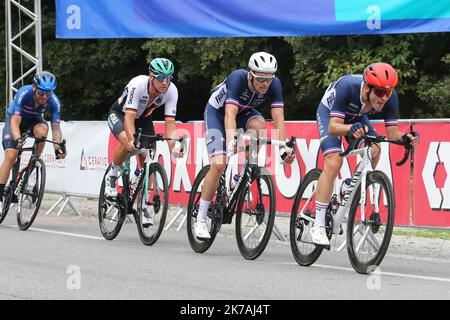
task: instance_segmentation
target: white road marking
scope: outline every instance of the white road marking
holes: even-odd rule
[[[444,278],[424,276],[409,274],[386,272],[381,271],[377,273],[380,275],[407,278],[432,281],[445,282],[450,283],[450,278]],[[28,229],[34,231],[61,235],[82,238],[97,240],[105,240],[103,237],[99,237],[80,234],[64,232],[50,230],[46,229],[38,228],[32,228]],[[337,270],[350,272],[354,273],[355,271],[351,268],[328,265],[313,264],[310,268],[316,268]],[[11,225],[3,225],[3,227],[14,228],[18,228],[17,226]],[[285,263],[291,265],[299,265],[296,263]]]
[[[38,228],[31,227],[29,230],[46,233],[62,235],[67,236],[82,238],[97,240],[106,240],[102,237],[99,237],[86,235],[73,233],[63,232],[46,229]],[[4,227],[13,228],[18,228],[17,226],[11,225],[4,225]]]
[[[386,272],[381,271],[376,274],[381,275],[406,278],[434,281],[442,282],[446,282],[450,283],[450,278],[444,278],[434,277],[424,276],[409,274]],[[354,269],[350,268],[336,266],[315,264],[316,265],[309,266],[312,267],[324,269],[328,269],[344,271],[355,273]],[[296,263],[288,263],[290,264],[297,265]]]

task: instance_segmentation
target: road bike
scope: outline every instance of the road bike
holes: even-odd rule
[[[223,224],[231,224],[235,213],[236,219],[235,227],[237,244],[240,252],[245,259],[254,260],[262,254],[270,238],[274,224],[276,203],[273,178],[267,168],[258,166],[257,151],[257,146],[267,144],[293,148],[295,153],[295,136],[286,142],[262,137],[256,138],[249,135],[235,136],[235,141],[239,146],[240,140],[251,142],[247,149],[249,157],[244,162],[242,171],[236,185],[231,189],[230,180],[226,178],[226,171],[221,175],[219,185],[210,205],[207,216],[207,223],[211,239],[201,239],[196,237],[194,227],[197,217],[203,181],[210,168],[209,164],[202,168],[195,178],[190,195],[187,212],[187,232],[191,248],[198,253],[204,253],[210,248]],[[227,156],[228,160],[233,155],[228,152]],[[246,150],[239,147],[239,151]],[[286,153],[281,156],[286,158]]]
[[[137,226],[139,237],[144,244],[149,246],[154,244],[159,238],[162,232],[165,222],[168,210],[169,192],[169,187],[166,173],[163,167],[155,158],[156,151],[154,148],[146,149],[142,148],[134,152],[131,152],[125,162],[125,165],[121,166],[116,180],[120,182],[119,191],[116,198],[108,195],[105,190],[106,184],[106,178],[111,169],[111,165],[107,168],[102,182],[99,196],[98,215],[100,230],[103,236],[107,240],[112,240],[116,238],[120,231],[127,215],[133,215]],[[171,140],[180,142],[180,153],[183,153],[185,146],[186,136],[179,138],[166,138],[159,134],[154,136],[143,135],[140,128],[134,136],[136,146],[139,147],[139,142],[142,137],[147,137],[152,145],[158,141],[167,141]],[[130,175],[136,171],[131,169],[131,157],[142,153],[146,154],[144,162],[141,169],[136,163],[136,168],[139,172],[138,178],[134,184],[130,183]],[[152,220],[150,225],[142,223],[142,217],[145,209]]]
[[[341,186],[335,183],[334,192],[326,212],[326,234],[331,241],[333,234],[343,234],[343,224],[346,220],[346,243],[349,259],[354,269],[359,273],[366,274],[375,270],[381,263],[388,249],[394,225],[395,201],[392,183],[384,172],[372,169],[372,146],[379,148],[379,143],[390,143],[405,146],[404,157],[395,165],[400,166],[404,164],[408,158],[411,151],[411,144],[390,140],[383,136],[371,136],[367,135],[353,141],[344,152],[339,153],[343,157],[361,155],[362,159],[359,163],[348,188],[343,195],[340,195]],[[310,230],[315,220],[315,199],[317,187],[317,182],[321,173],[320,169],[316,168],[309,171],[303,179],[296,194],[291,214],[290,225],[290,242],[293,255],[298,264],[304,266],[310,266],[318,259],[324,249],[330,250],[330,246],[326,247],[315,245],[312,241]],[[356,148],[362,141],[366,142],[364,146]]]
[[[39,210],[45,190],[46,171],[44,161],[38,157],[38,147],[40,143],[47,142],[60,146],[63,153],[66,154],[66,140],[59,142],[49,140],[45,137],[39,138],[34,137],[29,129],[21,135],[22,141],[26,141],[27,137],[35,140],[31,147],[26,147],[22,146],[18,148],[18,154],[17,159],[11,171],[11,179],[5,189],[3,199],[3,208],[0,214],[0,223],[2,223],[6,216],[12,203],[17,203],[17,222],[20,230],[27,230],[33,223]],[[21,170],[22,153],[31,151],[31,156],[26,165]]]

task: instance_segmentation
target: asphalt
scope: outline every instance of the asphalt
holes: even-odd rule
[[[10,214],[0,227],[0,240],[1,246],[0,299],[102,299],[245,300],[250,299],[254,300],[357,299],[450,299],[450,241],[435,239],[400,238],[395,239],[379,271],[368,276],[358,274],[351,268],[346,251],[326,250],[314,265],[306,268],[298,265],[293,258],[288,242],[279,241],[273,236],[264,253],[255,261],[245,260],[240,254],[231,228],[224,229],[209,250],[203,254],[194,253],[189,245],[185,227],[176,232],[177,224],[164,231],[159,241],[152,247],[144,246],[140,241],[134,223],[126,223],[118,237],[112,241],[106,241],[101,236],[95,216],[59,216],[40,214],[29,231],[20,231],[16,226],[14,214]]]

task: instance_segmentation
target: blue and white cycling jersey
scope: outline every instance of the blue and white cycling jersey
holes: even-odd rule
[[[35,107],[34,91],[32,85],[25,85],[19,89],[14,98],[11,102],[6,113],[10,116],[15,115],[21,116],[23,121],[32,120],[38,118],[42,118],[45,111],[49,111],[51,114],[51,122],[56,123],[60,122],[61,104],[57,96],[53,94],[49,97],[46,104]]]
[[[14,98],[11,102],[7,110],[2,136],[3,138],[2,144],[4,149],[15,148],[15,141],[10,127],[12,115],[21,116],[21,119],[19,128],[21,133],[25,132],[27,130],[33,130],[34,127],[39,124],[48,125],[43,116],[44,111],[49,111],[51,114],[51,123],[59,123],[60,119],[61,105],[59,100],[55,94],[49,96],[46,104],[35,106],[34,92],[32,85],[25,85],[19,89]]]
[[[362,101],[361,91],[364,83],[362,75],[345,75],[336,81],[330,84],[323,97],[320,103],[330,110],[330,117],[337,117],[345,120],[345,123],[352,123],[356,120],[364,115],[372,114],[376,112],[373,108],[366,106]],[[386,126],[396,126],[398,117],[398,97],[395,89],[392,95],[384,106],[381,112]]]
[[[268,100],[271,104],[271,108],[283,108],[284,106],[282,95],[282,88],[280,80],[276,77],[272,80],[266,94],[251,91],[248,84],[248,71],[241,69],[233,72],[220,84],[215,87],[205,109],[204,116],[206,128],[206,141],[208,153],[211,156],[222,155],[226,154],[226,149],[225,140],[226,136],[224,123],[225,111],[224,105],[229,104],[236,105],[239,109],[236,119],[237,129],[247,130],[250,122],[255,118],[260,118],[263,122],[265,117],[256,109]]]
[[[215,87],[208,103],[216,109],[222,108],[227,104],[232,104],[237,106],[240,112],[246,109],[257,108],[267,101],[271,103],[271,108],[283,108],[284,106],[282,94],[282,86],[280,80],[276,77],[274,78],[269,87],[267,92],[263,94],[251,91],[248,85],[248,70],[240,69],[231,73],[222,83]]]
[[[333,136],[329,135],[328,130],[330,120],[332,117],[343,119],[345,124],[351,124],[359,122],[368,127],[368,135],[377,135],[367,116],[376,112],[373,108],[363,103],[361,94],[364,82],[362,75],[346,75],[329,85],[317,109],[317,121],[321,143],[320,146],[324,157],[328,154],[342,151],[341,142],[341,137]],[[398,97],[395,91],[383,107],[381,112],[386,126],[397,126],[398,112]]]

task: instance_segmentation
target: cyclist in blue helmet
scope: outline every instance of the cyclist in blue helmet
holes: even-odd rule
[[[45,72],[38,73],[34,76],[33,81],[33,83],[37,89],[45,91],[49,91],[50,95],[56,88],[57,83],[56,81],[56,77],[52,74],[49,72],[43,71]]]
[[[2,144],[4,151],[4,160],[0,167],[0,210],[3,210],[3,196],[5,185],[9,177],[10,172],[17,158],[18,153],[18,149],[23,143],[21,136],[23,132],[30,130],[35,137],[46,137],[48,133],[48,125],[43,116],[44,112],[49,111],[51,115],[52,137],[54,141],[62,142],[62,134],[60,126],[60,119],[61,105],[59,100],[54,91],[57,85],[56,77],[50,72],[45,71],[37,73],[34,77],[31,85],[26,85],[20,88],[15,95],[8,108],[6,113]],[[54,145],[56,158],[62,160],[65,156],[59,145]],[[40,143],[38,151],[40,156],[44,148],[45,143]]]

